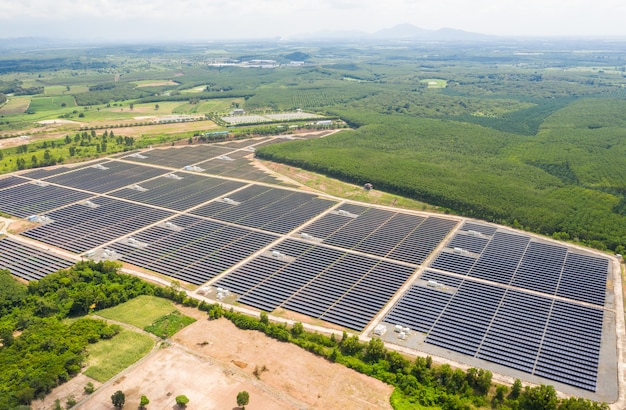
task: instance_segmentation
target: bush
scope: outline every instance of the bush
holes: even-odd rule
[[[176,399],[176,404],[181,407],[186,407],[189,402],[189,399],[184,395],[178,395],[180,396],[176,396],[175,401]]]

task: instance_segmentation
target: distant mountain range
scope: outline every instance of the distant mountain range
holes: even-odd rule
[[[361,31],[321,31],[316,33],[296,37],[302,39],[355,39],[391,40],[412,40],[423,41],[446,42],[483,41],[497,40],[500,37],[447,28],[436,30],[423,29],[410,24],[400,24],[393,27],[380,30],[374,33],[368,33]]]

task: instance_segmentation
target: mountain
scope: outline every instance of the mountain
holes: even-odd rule
[[[486,41],[495,39],[498,37],[448,28],[444,28],[437,30],[429,30],[420,28],[410,24],[400,24],[393,27],[380,30],[372,34],[370,38],[394,40],[406,39],[428,41]]]

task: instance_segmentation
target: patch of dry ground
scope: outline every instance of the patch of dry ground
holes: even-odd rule
[[[170,80],[168,81],[157,81],[150,83],[144,83],[137,85],[138,88],[143,87],[150,87],[167,86],[171,86],[169,85],[176,86],[180,84]]]
[[[224,363],[235,361],[246,363],[247,367],[241,370],[252,377],[255,368],[268,368],[260,376],[260,380],[273,388],[283,392],[315,409],[344,409],[348,408],[369,409],[391,409],[389,400],[393,387],[344,367],[327,361],[291,344],[278,342],[259,332],[239,330],[230,322],[225,319],[215,321],[199,320],[174,336],[174,340],[197,353],[210,356]]]
[[[142,394],[150,399],[149,409],[175,409],[175,396],[183,394],[190,398],[189,409],[236,409],[236,394],[244,389],[250,393],[250,403],[246,408],[250,410],[285,409],[391,409],[389,400],[393,387],[338,365],[329,362],[293,345],[276,341],[259,332],[241,330],[225,319],[206,321],[206,315],[196,310],[181,308],[185,314],[196,316],[199,320],[176,334],[172,339],[172,345],[156,350],[153,354],[114,378],[88,397],[83,392],[83,386],[90,380],[82,375],[56,389],[42,402],[35,403],[33,410],[50,409],[57,397],[63,405],[71,393],[80,401],[78,409],[111,409],[111,394],[120,389],[126,394],[126,408],[137,408]],[[254,376],[255,367],[268,369],[261,372],[259,379]]]
[[[161,349],[127,373],[118,377],[111,383],[104,386],[77,407],[81,409],[98,410],[111,410],[111,397],[118,389],[124,392],[126,399],[125,408],[137,409],[142,395],[146,395],[150,401],[149,409],[171,409],[176,408],[175,396],[184,395],[189,398],[188,409],[231,409],[236,407],[236,394],[243,390],[248,391],[250,395],[249,409],[291,409],[295,408],[272,394],[264,391],[262,384],[233,367],[226,366],[209,358],[192,354],[177,346],[171,346]]]

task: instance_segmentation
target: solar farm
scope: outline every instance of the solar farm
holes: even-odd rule
[[[360,204],[301,190],[250,164],[255,146],[283,140],[277,137],[207,145],[150,149],[78,165],[30,171],[0,178],[0,212],[30,221],[18,234],[0,236],[0,267],[26,280],[39,279],[82,258],[110,259],[192,285],[216,301],[227,295],[238,304],[263,311],[294,312],[331,327],[379,337],[387,342],[534,382],[555,384],[561,391],[609,402],[617,398],[617,310],[613,284],[620,285],[619,270],[613,258],[555,241],[493,225],[445,215],[428,214]]]

